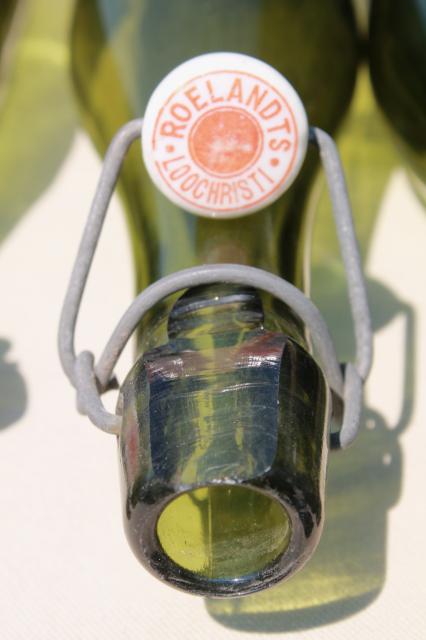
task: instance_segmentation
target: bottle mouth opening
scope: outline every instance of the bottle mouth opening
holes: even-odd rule
[[[170,561],[185,571],[193,574],[204,583],[231,583],[251,581],[274,565],[282,556],[289,546],[292,530],[290,517],[283,505],[273,497],[251,488],[234,485],[221,485],[198,488],[181,494],[166,505],[157,522],[156,532],[159,544]]]

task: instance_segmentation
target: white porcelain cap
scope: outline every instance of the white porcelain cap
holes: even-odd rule
[[[176,68],[162,80],[155,90],[147,105],[142,132],[143,157],[148,171],[156,186],[176,205],[190,212],[208,217],[229,218],[241,216],[260,210],[279,198],[290,186],[298,174],[305,157],[309,131],[305,109],[297,93],[286,79],[268,64],[249,56],[233,53],[211,53],[191,59]]]

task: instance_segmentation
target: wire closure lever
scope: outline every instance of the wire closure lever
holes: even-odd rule
[[[315,354],[333,391],[344,399],[343,426],[331,442],[333,448],[344,448],[350,445],[358,433],[362,406],[363,385],[371,368],[372,356],[372,337],[371,320],[361,262],[343,171],[335,143],[327,133],[317,128],[310,128],[310,142],[318,147],[327,179],[342,258],[345,269],[355,336],[356,352],[355,362],[346,364],[342,373],[328,328],[319,310],[300,290],[280,277],[257,268],[231,264],[205,265],[179,271],[161,279],[148,287],[137,296],[119,322],[96,365],[92,352],[84,351],[77,356],[75,352],[75,330],[83,293],[111,198],[115,188],[123,161],[131,144],[140,136],[142,118],[128,122],[118,131],[107,152],[100,179],[78,251],[62,310],[58,337],[59,353],[63,369],[77,392],[77,408],[104,432],[119,435],[121,427],[121,417],[108,412],[102,403],[101,394],[110,388],[116,363],[126,344],[147,311],[168,295],[190,287],[221,282],[248,285],[266,291],[291,307],[300,317],[310,334]]]

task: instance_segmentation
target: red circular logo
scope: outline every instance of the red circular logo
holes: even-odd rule
[[[229,177],[237,175],[253,165],[261,152],[263,144],[263,133],[255,118],[241,108],[223,107],[225,108],[214,108],[208,111],[196,121],[189,135],[189,150],[192,158],[200,168],[217,177]]]

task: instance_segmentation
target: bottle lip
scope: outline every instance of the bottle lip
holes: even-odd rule
[[[305,565],[313,554],[319,542],[323,527],[323,516],[316,522],[308,535],[305,530],[302,514],[286,496],[277,494],[267,486],[263,487],[254,482],[239,482],[225,481],[219,485],[224,488],[233,488],[237,487],[263,494],[270,499],[276,501],[286,513],[289,520],[290,538],[285,550],[264,568],[250,574],[220,579],[205,577],[183,567],[173,561],[161,546],[157,531],[158,522],[165,509],[176,499],[195,490],[219,486],[215,483],[203,483],[183,488],[175,492],[166,494],[153,504],[147,505],[139,503],[136,509],[140,509],[137,530],[137,539],[132,537],[133,533],[126,526],[125,531],[132,550],[138,559],[150,573],[173,587],[191,594],[217,598],[225,598],[249,595],[266,589],[292,576]],[[144,545],[138,543],[143,537]]]
[[[161,192],[175,204],[185,210],[205,217],[226,218],[240,217],[264,208],[276,200],[289,188],[299,172],[305,157],[309,135],[308,121],[303,104],[294,88],[277,70],[259,59],[233,52],[218,52],[201,55],[185,62],[174,69],[159,83],[148,102],[142,127],[142,149],[144,161],[150,177]]]

